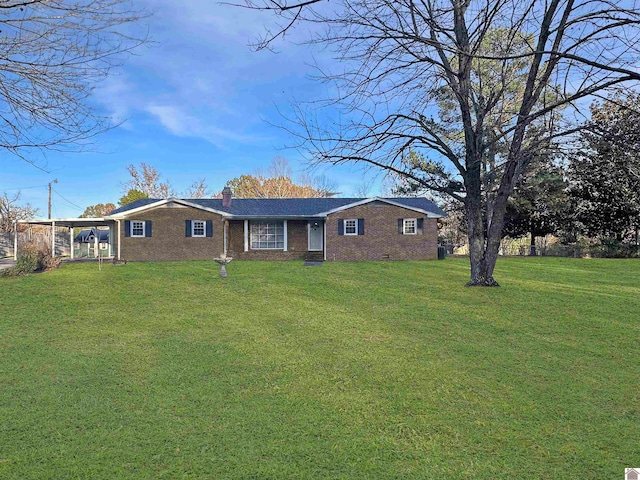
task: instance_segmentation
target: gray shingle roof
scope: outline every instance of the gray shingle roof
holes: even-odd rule
[[[260,216],[265,217],[294,217],[315,216],[331,210],[362,201],[367,198],[296,198],[274,199],[257,199],[233,198],[230,207],[222,207],[222,199],[184,199],[189,202],[220,211],[239,217],[245,216],[250,217]],[[436,204],[424,198],[413,197],[409,198],[397,197],[385,199],[411,208],[420,209],[441,216],[447,215]],[[113,211],[108,215],[114,215],[151,204],[160,201],[160,199],[140,199]]]

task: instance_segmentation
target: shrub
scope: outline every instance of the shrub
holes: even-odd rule
[[[12,276],[30,274],[30,273],[46,271],[58,268],[61,262],[59,258],[53,258],[50,247],[38,245],[34,243],[27,243],[22,248],[15,265],[13,268],[2,270],[0,274],[3,276]]]

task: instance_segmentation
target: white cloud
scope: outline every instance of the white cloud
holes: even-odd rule
[[[267,140],[265,136],[258,135],[238,133],[235,130],[220,128],[211,123],[207,123],[206,119],[192,115],[176,106],[168,105],[149,105],[146,109],[151,114],[159,120],[160,124],[174,135],[182,137],[189,137],[202,138],[219,147],[224,147],[226,141],[230,141],[242,143],[257,143]]]

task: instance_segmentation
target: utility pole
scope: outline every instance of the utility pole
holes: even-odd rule
[[[52,183],[58,183],[58,179],[54,179],[53,182],[48,183],[48,217],[50,220],[52,213]]]

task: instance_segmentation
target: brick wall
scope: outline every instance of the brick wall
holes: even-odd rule
[[[303,259],[308,251],[307,221],[293,220],[288,220],[287,227],[288,251],[276,250],[251,250],[249,244],[249,251],[244,252],[244,221],[240,220],[229,221],[229,232],[228,255],[235,259],[244,260],[252,259],[255,260],[284,260]]]
[[[130,215],[126,220],[137,220],[152,221],[152,238],[139,238],[125,237],[125,220],[120,221],[121,258],[128,261],[158,261],[181,260],[206,260],[218,257],[223,253],[223,221],[220,215],[189,207],[184,207],[170,204],[137,214]],[[185,237],[185,220],[213,220],[213,237]]]
[[[437,220],[414,211],[390,205],[373,205],[369,204],[348,209],[328,216],[326,226],[327,261],[394,260],[426,260],[437,259]],[[423,235],[403,235],[398,233],[398,218],[424,218]],[[338,220],[364,218],[364,235],[338,235]]]

